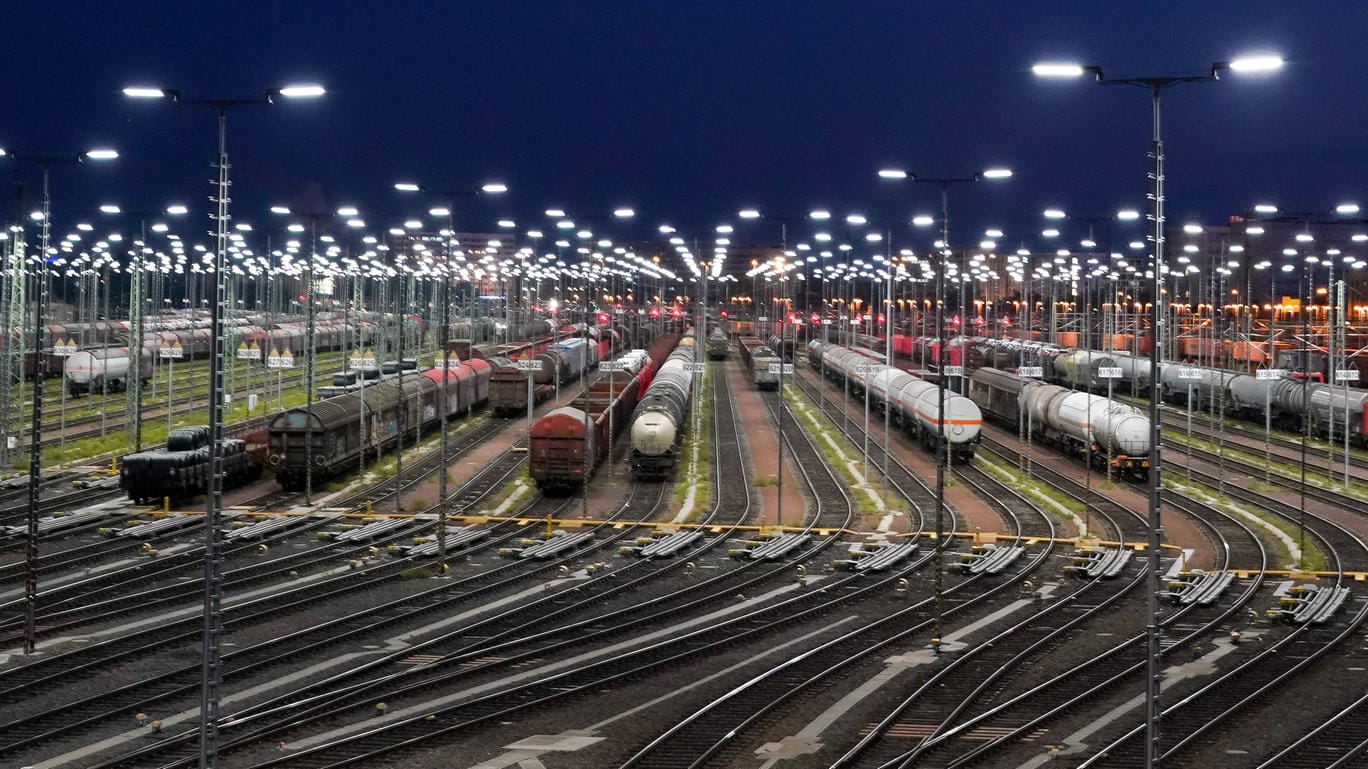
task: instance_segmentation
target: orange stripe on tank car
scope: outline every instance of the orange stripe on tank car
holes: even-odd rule
[[[982,420],[950,419],[947,424],[956,425],[981,425]],[[914,409],[914,413],[927,421],[930,421],[936,424],[946,424],[947,422],[943,420],[934,420],[927,414],[918,410]]]

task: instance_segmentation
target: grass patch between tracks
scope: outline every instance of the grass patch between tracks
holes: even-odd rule
[[[816,438],[815,442],[831,467],[847,482],[847,488],[852,489],[852,499],[859,514],[877,519],[891,511],[891,507],[883,503],[876,488],[855,469],[856,458],[848,457],[837,442],[834,422],[830,422],[806,393],[800,389],[790,385],[785,388],[784,395],[790,406],[789,410],[800,425]]]
[[[1275,565],[1293,566],[1312,571],[1325,570],[1327,562],[1325,554],[1308,540],[1301,549],[1301,564],[1297,563],[1296,543],[1298,539],[1298,527],[1294,523],[1279,516],[1252,511],[1231,498],[1206,484],[1175,479],[1176,472],[1165,473],[1163,480],[1165,488],[1194,498],[1263,529],[1270,534],[1276,552],[1271,559]]]
[[[1083,537],[1090,533],[1085,519],[1086,507],[1082,502],[1069,497],[1060,498],[1057,490],[1047,485],[1040,483],[1010,467],[990,460],[983,451],[976,453],[974,465],[997,480],[1030,499],[1034,503],[1054,516],[1071,523]]]
[[[1221,453],[1232,460],[1258,467],[1266,466],[1273,474],[1295,483],[1300,481],[1300,467],[1275,460],[1266,461],[1262,455],[1226,446]],[[1323,469],[1307,465],[1307,483],[1318,488],[1354,497],[1368,502],[1368,490],[1354,484],[1353,478],[1347,487]],[[1163,432],[1166,439],[1182,446],[1188,446],[1216,455],[1220,447],[1215,443],[1195,437],[1190,438],[1183,434],[1171,429]],[[1322,455],[1308,453],[1308,460]],[[1183,470],[1174,470],[1169,472],[1182,474]]]
[[[693,413],[688,418],[689,428],[681,444],[673,492],[674,509],[683,511],[687,503],[690,490],[693,490],[693,502],[684,522],[694,522],[699,516],[700,512],[710,507],[714,493],[711,468],[713,459],[712,430],[713,401],[709,389],[712,373],[709,365],[695,382]]]

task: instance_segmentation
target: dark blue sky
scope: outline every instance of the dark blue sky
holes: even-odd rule
[[[951,202],[957,242],[993,224],[1008,230],[1004,245],[1035,244],[1046,205],[1092,214],[1145,205],[1149,104],[1140,90],[1035,81],[1028,66],[1045,57],[1102,64],[1110,75],[1204,72],[1210,62],[1255,49],[1282,52],[1289,64],[1279,75],[1178,88],[1165,97],[1171,221],[1195,215],[1211,223],[1260,199],[1306,210],[1353,197],[1368,205],[1368,104],[1363,83],[1368,4],[1356,2],[929,2],[729,0],[725,2],[403,2],[66,2],[11,3],[0,57],[0,147],[42,153],[111,144],[125,155],[109,168],[62,169],[56,180],[57,208],[69,211],[115,198],[127,206],[154,206],[175,198],[204,209],[214,144],[212,113],[123,99],[118,89],[134,81],[178,87],[189,97],[247,95],[293,81],[318,81],[331,90],[321,102],[245,109],[229,116],[236,218],[260,221],[268,204],[295,198],[315,184],[331,205],[418,211],[389,188],[400,177],[444,187],[498,177],[514,188],[507,199],[467,209],[466,228],[491,227],[498,215],[543,224],[542,209],[556,204],[582,216],[631,203],[640,215],[637,236],[662,220],[715,223],[747,204],[774,213],[859,210],[881,224],[935,207],[931,187],[881,183],[874,172],[892,162],[931,176],[960,174],[990,165],[1009,165],[1017,176],[1004,184],[957,190]],[[737,235],[737,242],[775,240],[760,222]]]

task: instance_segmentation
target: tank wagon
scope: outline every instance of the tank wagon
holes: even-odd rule
[[[605,377],[595,382],[569,405],[554,410],[535,421],[530,431],[528,455],[529,474],[543,494],[571,494],[584,484],[607,455],[609,443],[629,420],[631,413],[637,402],[639,380],[635,377],[618,384]]]
[[[1024,423],[1032,438],[1056,447],[1066,453],[1082,457],[1092,466],[1106,468],[1109,473],[1141,479],[1148,477],[1151,451],[1149,418],[1136,407],[1089,393],[1071,390],[997,369],[981,368],[970,375],[968,395],[984,412],[1005,426],[1017,430]]]
[[[671,353],[666,361],[661,365],[649,387],[645,391],[632,415],[630,432],[632,469],[637,480],[662,480],[672,477],[677,469],[679,446],[686,426],[694,375],[689,366],[696,361],[697,347],[690,345],[682,345]]]
[[[868,392],[871,408],[878,413],[887,413],[891,421],[931,453],[941,455],[941,436],[953,462],[967,463],[972,459],[979,441],[982,419],[980,408],[966,396],[947,391],[944,395],[944,418],[941,417],[939,386],[884,363],[885,355],[861,348],[851,348],[815,340],[808,345],[808,357],[814,368],[819,368],[834,382],[848,384],[853,393],[863,396]]]
[[[72,396],[103,390],[116,391],[126,389],[130,364],[129,347],[98,348],[79,351],[68,357],[63,369],[65,385]],[[288,350],[297,357],[306,353],[307,337],[303,323],[281,323],[272,329],[251,325],[233,326],[225,337],[229,355],[241,344],[255,344],[261,350]],[[149,331],[145,334],[141,355],[143,382],[151,380],[153,363],[164,347],[179,346],[185,359],[208,357],[211,345],[210,330],[206,328]],[[371,345],[381,338],[380,327],[368,322],[351,322],[327,320],[316,323],[314,345],[317,351],[343,350],[353,346],[359,337],[363,345]]]
[[[781,337],[779,334],[769,336],[768,343],[769,348],[779,357],[785,362],[792,363],[795,359],[797,344],[797,340],[786,335]]]
[[[210,429],[206,426],[173,429],[169,434],[166,450],[143,452],[126,455],[120,462],[120,487],[134,503],[142,504],[168,498],[174,501],[189,500],[207,491],[210,459]],[[223,442],[224,489],[232,489],[259,478],[262,466],[259,452],[250,450],[246,441],[227,437]]]
[[[1298,431],[1307,428],[1314,436],[1343,438],[1347,433],[1352,443],[1368,448],[1368,391],[1291,376],[1274,379],[1260,379],[1254,375],[1182,364],[1167,363],[1161,366],[1161,397],[1170,403],[1183,404],[1187,402],[1187,384],[1193,383],[1193,408],[1216,410],[1223,406],[1226,414],[1261,425],[1269,423],[1282,429]]]
[[[489,399],[490,365],[484,360],[468,360],[450,369],[432,369],[404,378],[402,384],[395,380],[385,381],[313,403],[311,417],[304,407],[283,411],[270,422],[268,463],[275,468],[277,481],[286,489],[302,489],[306,483],[308,458],[311,444],[314,480],[326,479],[358,467],[362,460],[394,449],[406,435],[410,442],[440,423],[441,387],[446,387],[448,419],[463,417]]]

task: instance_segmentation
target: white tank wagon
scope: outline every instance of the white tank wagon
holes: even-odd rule
[[[882,363],[881,354],[824,343],[809,344],[809,357],[815,356],[832,380],[848,382],[853,392],[862,396],[867,388],[871,409],[879,413],[888,411],[890,419],[931,453],[940,454],[939,434],[946,442],[953,461],[968,462],[973,456],[979,439],[982,417],[979,407],[966,397],[949,391],[944,393],[945,419],[941,419],[940,394],[937,386],[899,369]]]
[[[698,348],[691,346],[681,346],[676,349],[655,373],[650,385],[640,399],[632,415],[630,425],[631,463],[635,477],[639,480],[663,480],[672,477],[677,469],[680,443],[687,424],[694,374],[689,370]]]
[[[1187,405],[1190,391],[1194,408],[1209,410],[1220,404],[1231,401],[1229,385],[1237,376],[1235,372],[1168,362],[1160,366],[1160,391],[1162,400],[1181,405]]]
[[[1227,414],[1259,424],[1269,424],[1280,429],[1301,430],[1305,419],[1310,418],[1310,429],[1313,435],[1343,437],[1346,424],[1352,442],[1368,447],[1368,392],[1357,388],[1346,388],[1289,377],[1274,379],[1259,379],[1255,376],[1237,374],[1229,379]]]
[[[79,351],[69,356],[64,367],[64,382],[69,394],[74,396],[103,391],[118,392],[126,389],[129,381],[130,359],[128,347],[109,347]],[[140,362],[142,382],[151,380],[153,357],[145,346]]]
[[[1148,397],[1149,390],[1152,380],[1152,361],[1146,356],[1139,356],[1123,351],[1113,351],[1106,353],[1122,371],[1122,377],[1114,381],[1117,387],[1128,388],[1132,394]]]
[[[1308,395],[1308,413],[1313,433],[1343,436],[1347,425],[1350,440],[1361,446],[1368,446],[1368,392],[1361,389],[1347,389],[1328,384],[1311,383]]]
[[[1151,449],[1149,418],[1138,408],[1100,396],[1024,378],[1012,373],[986,368],[977,371],[970,377],[969,397],[988,415],[1012,430],[1027,428],[1032,438],[1052,445],[1068,453],[1085,457],[1091,465],[1108,467],[1108,471],[1135,477],[1148,477]]]

